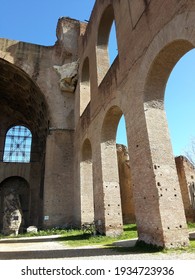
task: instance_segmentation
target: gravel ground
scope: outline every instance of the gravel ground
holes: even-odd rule
[[[90,247],[92,246],[72,248],[66,246],[62,243],[57,240],[58,236],[51,236],[47,237],[31,238],[26,238],[10,240],[0,240],[0,260],[27,259],[58,259],[97,260],[162,260],[195,260],[195,253],[186,253],[188,252],[180,253],[120,253],[115,250],[102,248],[97,246]],[[130,241],[132,246],[135,241]],[[125,246],[130,246],[127,242]],[[117,245],[121,245],[121,243]]]

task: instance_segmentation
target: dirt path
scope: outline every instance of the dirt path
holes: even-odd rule
[[[184,260],[188,259],[195,260],[195,253],[158,253],[122,253],[112,249],[95,246],[80,247],[74,248],[67,246],[63,243],[58,240],[59,236],[46,236],[48,237],[25,238],[4,240],[0,240],[0,260],[27,259],[88,259],[92,260],[95,259],[100,260],[105,259],[116,260],[129,260],[127,259],[136,260],[171,260],[175,259]]]

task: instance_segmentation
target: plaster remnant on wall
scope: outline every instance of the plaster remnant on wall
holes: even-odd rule
[[[60,77],[60,87],[61,91],[66,92],[74,93],[76,86],[78,78],[78,69],[79,63],[77,60],[76,62],[68,63],[61,66],[52,66]]]
[[[157,100],[154,100],[148,101],[144,103],[144,108],[146,112],[148,109],[154,108],[152,109],[157,109],[164,110],[164,104],[163,100],[159,100],[161,99]]]

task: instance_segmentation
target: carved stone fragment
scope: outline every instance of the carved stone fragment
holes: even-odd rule
[[[20,202],[19,195],[13,191],[6,194],[4,198],[4,207],[3,226],[3,234],[6,235],[17,235],[19,231],[22,221],[22,212]]]
[[[53,66],[53,67],[56,71],[60,77],[60,88],[62,90],[60,91],[73,93],[75,90],[78,78],[78,68],[79,64],[78,61],[76,62],[68,63],[61,66]]]

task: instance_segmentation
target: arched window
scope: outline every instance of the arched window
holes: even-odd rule
[[[97,65],[98,84],[99,86],[105,76],[114,60],[118,54],[117,34],[116,33],[116,24],[114,15],[114,11],[112,5],[109,5],[105,10],[101,18],[98,30],[97,45],[96,47]]]
[[[6,135],[4,151],[3,160],[3,162],[18,162],[25,163],[30,162],[31,147],[32,141],[32,135],[31,131],[27,128],[23,126],[14,126],[9,129]]]

